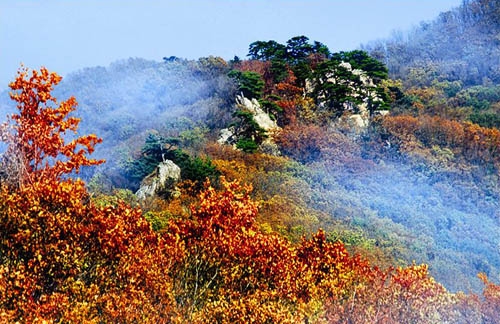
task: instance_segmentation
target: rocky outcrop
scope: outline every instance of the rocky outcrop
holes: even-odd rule
[[[268,135],[271,135],[281,129],[277,124],[262,108],[259,103],[255,98],[249,99],[241,95],[237,95],[236,100],[236,105],[238,109],[245,110],[253,114],[253,120],[257,123],[259,127],[265,130]],[[218,142],[221,144],[229,144],[234,146],[238,139],[237,131],[235,127],[230,127],[225,129],[221,130]],[[276,155],[280,154],[278,147],[272,140],[272,136],[268,136],[259,146],[260,151],[266,153]]]
[[[139,189],[136,193],[136,195],[139,199],[144,200],[147,198],[157,196],[174,196],[179,192],[175,185],[181,180],[181,171],[180,167],[170,160],[165,161],[160,163],[155,171],[143,180]]]
[[[335,84],[338,82],[342,82],[348,85],[352,88],[352,92],[350,95],[357,99],[361,102],[355,104],[351,102],[345,102],[343,103],[345,114],[336,123],[349,128],[355,133],[364,132],[369,125],[371,116],[370,115],[369,106],[370,100],[372,103],[383,101],[374,90],[376,86],[371,78],[363,70],[357,69],[353,69],[350,63],[346,62],[341,62],[339,66],[349,71],[354,75],[358,77],[362,84],[357,83],[344,79],[338,80],[333,72],[326,76],[326,81]],[[313,92],[316,85],[312,80],[306,80],[305,95]],[[324,97],[318,96],[320,106],[324,105],[321,101],[327,99]],[[373,114],[376,114],[380,111],[374,111]]]
[[[220,132],[219,137],[217,141],[220,144],[233,144],[232,142],[235,135],[235,129],[234,127],[230,127],[228,128],[222,129]]]
[[[279,128],[276,122],[270,118],[270,117],[261,107],[259,103],[255,98],[249,99],[241,95],[237,95],[236,100],[237,107],[251,112],[256,123],[263,129],[267,131],[272,131]]]

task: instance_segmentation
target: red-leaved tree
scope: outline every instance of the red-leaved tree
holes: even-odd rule
[[[22,184],[48,178],[59,179],[62,175],[79,171],[81,167],[100,164],[102,160],[90,159],[86,156],[94,151],[94,146],[102,140],[95,135],[90,135],[78,137],[67,144],[65,136],[68,131],[76,132],[80,120],[75,117],[70,117],[70,113],[74,111],[77,105],[76,99],[72,97],[59,103],[51,94],[54,87],[63,79],[55,73],[50,73],[47,69],[42,67],[40,71],[24,69],[19,70],[17,78],[9,86],[13,91],[9,96],[17,103],[18,113],[12,116],[14,133],[11,139],[9,155],[17,157],[17,180]]]
[[[18,104],[19,113],[13,116],[13,132],[6,137],[10,146],[6,154],[17,154],[18,160],[11,156],[3,165],[16,167],[4,170],[16,177],[16,181],[4,181],[0,188],[0,323],[48,323],[53,322],[76,323],[167,323],[176,317],[171,279],[166,273],[171,263],[183,252],[175,241],[166,241],[155,233],[140,211],[122,203],[100,207],[94,205],[82,181],[63,176],[78,171],[80,167],[102,163],[86,156],[100,140],[94,135],[78,137],[66,145],[64,135],[67,130],[77,131],[78,119],[68,116],[77,104],[74,97],[54,108],[48,104],[57,102],[50,92],[61,79],[58,75],[43,68],[39,71],[22,70],[10,87],[15,91],[11,96]]]

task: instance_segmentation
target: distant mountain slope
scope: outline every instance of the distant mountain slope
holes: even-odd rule
[[[423,22],[408,33],[401,32],[386,40],[378,41],[364,46],[373,56],[379,59],[387,65],[392,78],[401,79],[411,85],[429,85],[434,79],[451,81],[460,80],[466,86],[482,84],[486,82],[500,83],[500,0],[464,0],[461,6],[450,11],[441,13],[434,21]]]

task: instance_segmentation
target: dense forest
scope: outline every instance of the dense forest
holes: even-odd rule
[[[351,51],[331,52],[327,45],[304,36],[293,37],[283,44],[273,40],[257,40],[249,45],[248,57],[228,60],[212,56],[191,60],[166,55],[160,62],[136,58],[76,71],[63,79],[57,73],[21,67],[8,92],[0,93],[0,112],[7,117],[0,127],[0,228],[0,322],[11,323],[388,323],[500,323],[500,83],[499,1],[467,0],[461,6],[411,30]]]

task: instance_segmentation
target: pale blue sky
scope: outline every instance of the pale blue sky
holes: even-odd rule
[[[460,5],[461,0],[310,0],[306,1],[290,0],[208,0],[204,1],[134,0],[0,0],[0,90],[12,81],[21,62],[32,69],[43,66],[64,76],[69,72],[91,66],[105,66],[114,61],[131,57],[140,57],[159,61],[165,56],[176,56],[191,59],[212,55],[230,59],[237,55],[242,58],[246,57],[249,43],[258,40],[275,40],[282,43],[294,36],[305,35],[311,39],[323,42],[333,51],[351,50],[368,41],[388,37],[394,30],[406,30],[422,21],[434,19],[441,12]]]

